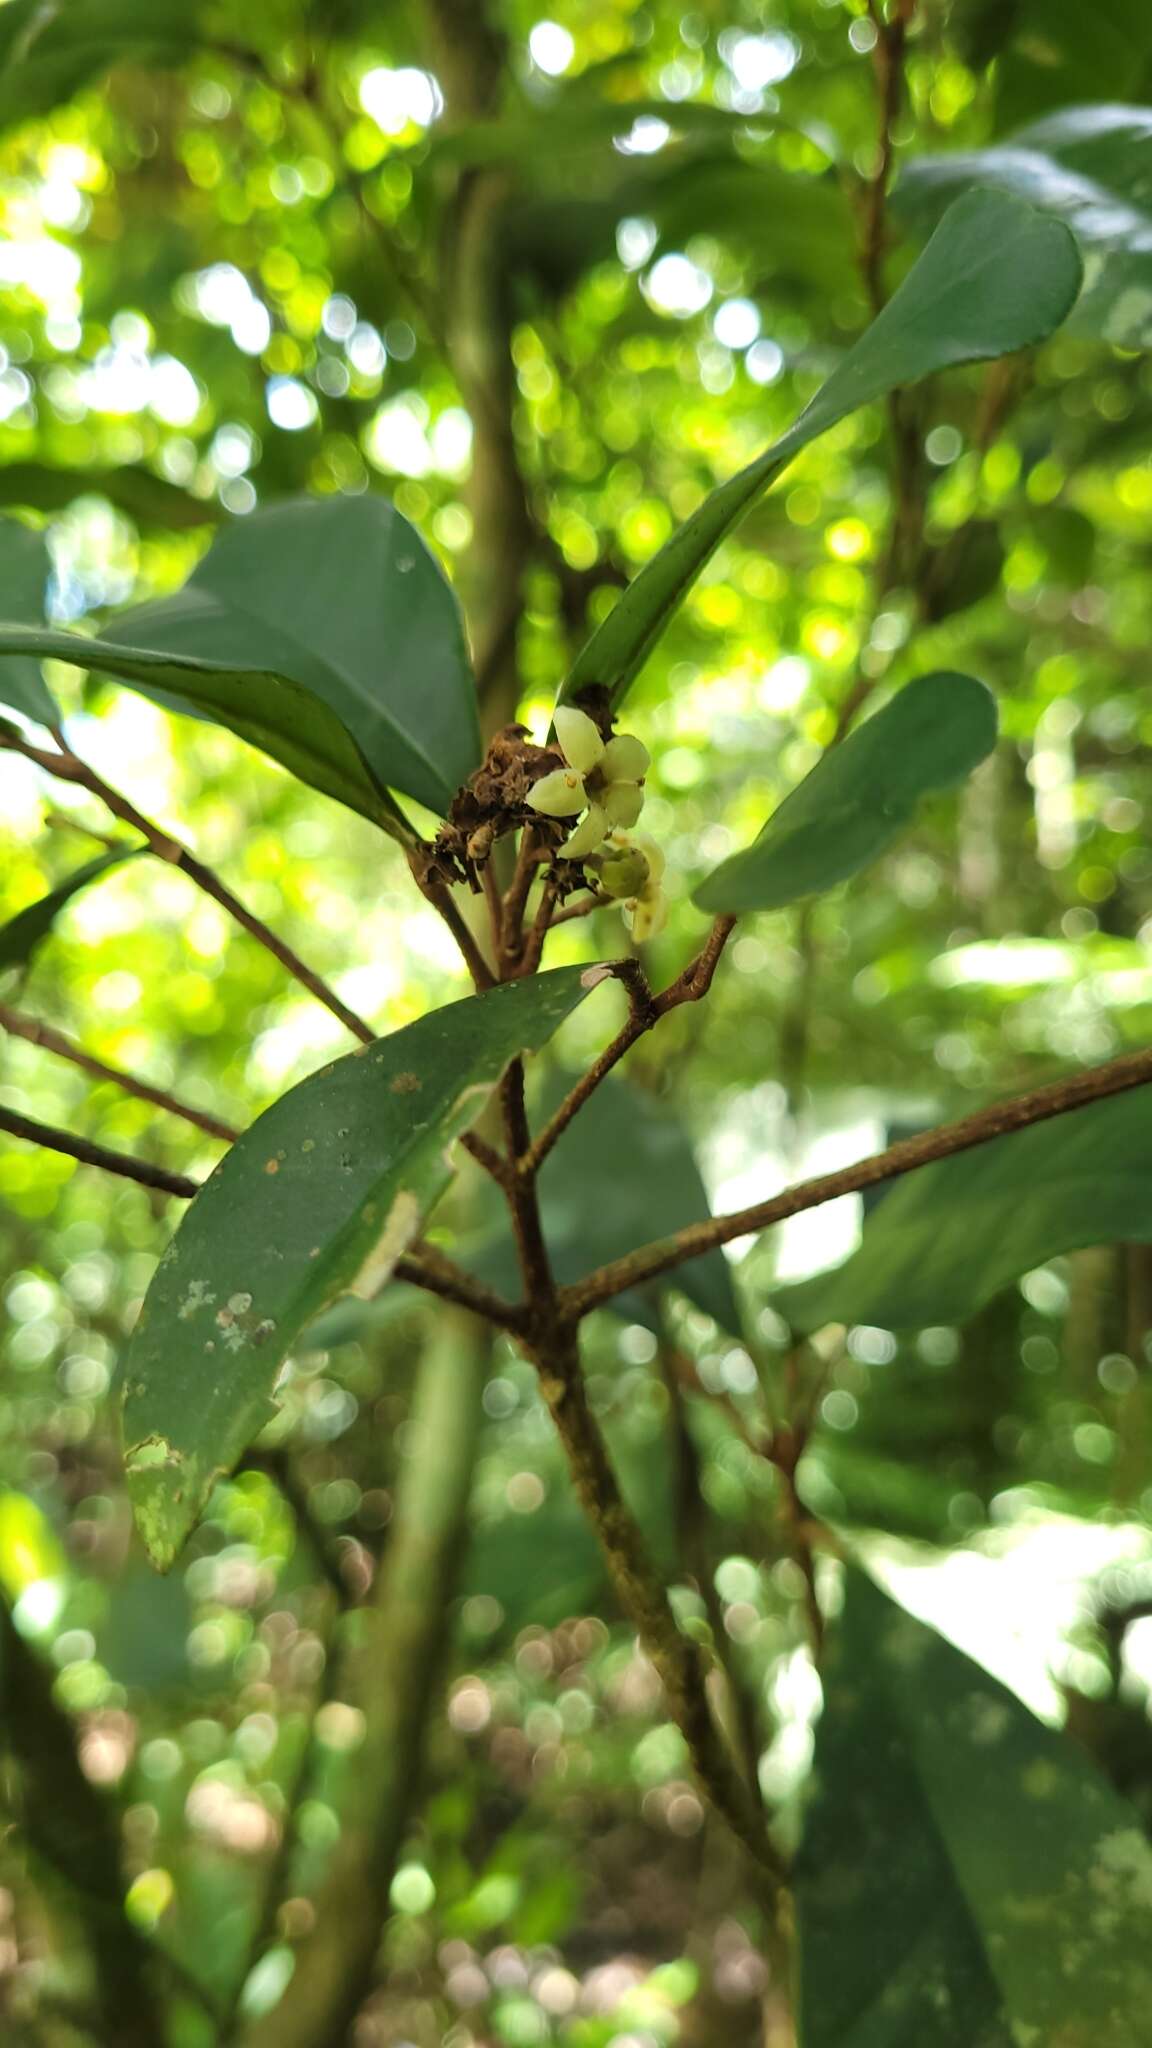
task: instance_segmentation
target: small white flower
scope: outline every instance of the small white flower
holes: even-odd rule
[[[643,806],[643,779],[649,765],[648,752],[636,737],[622,734],[605,743],[593,720],[575,707],[563,706],[556,711],[554,721],[557,740],[566,765],[543,776],[528,793],[528,805],[543,815],[559,818],[575,817],[587,807],[588,813],[561,850],[566,858],[580,861],[595,853],[612,828],[634,825]]]
[[[565,859],[577,861],[595,853],[605,840],[611,828],[611,822],[605,810],[595,802],[560,850]]]

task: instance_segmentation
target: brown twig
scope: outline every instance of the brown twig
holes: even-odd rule
[[[134,1075],[105,1063],[51,1025],[0,1004],[0,1029],[68,1061],[97,1080],[114,1085],[132,1096],[183,1120],[223,1142],[233,1143],[239,1134],[234,1128],[206,1112],[185,1103]]]
[[[523,943],[520,968],[521,977],[535,973],[540,963],[546,938],[551,927],[559,890],[557,882],[553,879],[548,879],[544,883],[540,899],[532,925]]]
[[[878,100],[878,132],[875,168],[864,189],[861,268],[873,313],[878,313],[885,302],[884,264],[887,251],[886,205],[894,155],[894,131],[903,100],[905,43],[916,0],[898,0],[891,20],[885,20],[879,0],[868,0],[868,11],[877,33],[873,51]]]
[[[630,1005],[628,1018],[617,1035],[582,1076],[519,1161],[519,1171],[533,1175],[584,1104],[635,1043],[664,1016],[680,1005],[701,1000],[709,992],[719,960],[737,919],[729,916],[716,919],[703,949],[673,982],[659,995],[650,990],[638,963],[629,960],[609,964],[611,973],[627,987]]]
[[[0,1129],[12,1135],[165,1194],[190,1199],[198,1192],[199,1183],[186,1176],[174,1173],[144,1160],[109,1150],[75,1134],[34,1121],[0,1105]]]
[[[538,864],[546,853],[532,824],[526,824],[521,831],[516,861],[511,881],[503,896],[503,961],[513,965],[520,957],[524,913]]]
[[[426,899],[438,912],[455,941],[478,993],[486,991],[495,985],[496,978],[475,937],[452,895],[450,888],[443,883],[422,879],[414,868],[418,885]]]
[[[0,1105],[0,1129],[14,1136],[173,1197],[191,1200],[199,1191],[201,1182],[129,1155],[115,1152],[67,1131],[39,1123]],[[424,1242],[417,1253],[402,1256],[394,1269],[396,1277],[474,1312],[501,1328],[517,1332],[523,1325],[520,1311],[452,1262],[436,1248]]]
[[[762,1203],[682,1229],[673,1237],[640,1248],[561,1291],[561,1305],[566,1316],[580,1317],[606,1300],[733,1239],[762,1230],[849,1193],[855,1193],[1040,1122],[1069,1113],[1087,1104],[1152,1082],[1152,1048],[1122,1056],[1099,1067],[990,1106],[967,1117],[898,1143],[849,1167],[799,1183]]]
[[[395,1276],[458,1306],[468,1309],[499,1328],[517,1333],[523,1326],[522,1312],[458,1266],[427,1241],[422,1241],[415,1254],[403,1254],[394,1268]]]
[[[568,905],[555,912],[551,920],[552,928],[586,917],[601,908],[613,907],[615,900],[606,894],[597,892],[585,900]]]
[[[302,986],[364,1044],[371,1044],[377,1036],[296,953],[238,899],[218,875],[178,840],[140,813],[135,806],[74,753],[60,730],[52,731],[59,752],[51,752],[34,746],[13,728],[6,725],[0,731],[0,747],[20,753],[59,779],[84,787],[99,798],[112,814],[141,835],[154,855],[176,868],[216,902]]]
[[[671,1712],[684,1737],[696,1772],[714,1806],[749,1852],[764,1882],[765,1900],[775,1938],[780,1938],[779,1904],[788,1876],[752,1795],[736,1771],[710,1710],[700,1649],[679,1629],[663,1583],[651,1563],[640,1528],[622,1496],[598,1425],[592,1413],[580,1365],[574,1327],[557,1319],[554,1305],[537,1295],[533,1299],[536,1321],[528,1347],[540,1374],[541,1389],[565,1449],[576,1492],[602,1547],[615,1590],[665,1688]]]
[[[464,1133],[459,1141],[462,1148],[503,1188],[508,1188],[511,1178],[511,1168],[507,1159],[477,1131],[473,1129]]]

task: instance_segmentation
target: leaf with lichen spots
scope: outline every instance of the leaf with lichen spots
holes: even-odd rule
[[[830,1634],[813,1768],[815,1788],[796,1871],[801,2033],[808,2048],[1136,2048],[1147,2040],[1152,1981],[1146,1938],[1152,1898],[1152,1850],[1134,1812],[1113,1791],[1074,1742],[1038,1721],[1012,1692],[851,1569],[843,1615]]]
[[[190,1207],[156,1272],[130,1345],[124,1373],[123,1424],[127,1478],[138,1527],[154,1563],[167,1568],[203,1510],[216,1478],[230,1471],[274,1410],[272,1395],[281,1362],[306,1323],[342,1294],[370,1297],[380,1290],[452,1178],[451,1142],[474,1121],[488,1093],[515,1054],[540,1048],[607,970],[571,966],[454,1003],[312,1075],[266,1111],[227,1154]]]

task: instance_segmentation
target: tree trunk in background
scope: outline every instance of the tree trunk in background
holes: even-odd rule
[[[513,718],[520,693],[517,654],[524,577],[532,547],[533,523],[514,435],[515,377],[511,353],[512,309],[502,245],[502,219],[508,196],[507,175],[500,167],[461,170],[449,217],[441,278],[447,355],[473,426],[473,456],[466,496],[474,531],[462,565],[462,584],[481,699],[482,725],[487,736]],[[495,118],[500,110],[504,78],[504,39],[493,23],[489,0],[426,0],[431,62],[445,97],[445,126],[462,126]]]
[[[356,1701],[365,1715],[366,1733],[357,1761],[357,1802],[343,1818],[343,1833],[328,1877],[316,1902],[316,1926],[299,1951],[296,1971],[280,2003],[242,2033],[244,2048],[344,2048],[357,2012],[371,1988],[392,1878],[408,1830],[422,1773],[427,1725],[435,1710],[448,1637],[446,1622],[465,1536],[490,1332],[466,1312],[445,1308],[439,1315],[419,1370],[406,1440],[407,1457],[397,1483],[394,1514],[368,1620],[368,1634],[357,1661]]]
[[[120,2048],[163,2048],[166,2039],[154,1977],[158,1962],[147,1942],[126,1917],[117,1809],[88,1781],[79,1763],[72,1724],[53,1699],[52,1674],[16,1629],[6,1606],[0,1605],[0,1721],[3,1738],[19,1768],[22,1797],[21,1830],[34,1859],[82,1921],[80,1940],[90,1947],[99,2038]]]

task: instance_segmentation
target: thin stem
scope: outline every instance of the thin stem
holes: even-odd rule
[[[468,969],[477,992],[482,992],[494,986],[496,978],[467,922],[456,903],[448,886],[443,883],[421,879],[414,869],[418,885],[426,898],[438,912],[453,937]]]
[[[523,1326],[522,1313],[516,1307],[467,1273],[428,1242],[422,1241],[416,1254],[403,1254],[394,1268],[394,1276],[482,1317],[497,1327],[518,1332]]]
[[[552,923],[553,915],[558,896],[558,884],[551,878],[544,883],[540,900],[534,919],[523,945],[520,973],[524,977],[535,973],[540,963],[545,942]]]
[[[506,963],[518,960],[520,953],[524,912],[537,867],[544,851],[532,825],[528,823],[521,831],[516,863],[511,881],[503,899],[503,958]]]
[[[557,1323],[534,1341],[531,1352],[539,1370],[541,1389],[564,1446],[577,1494],[602,1547],[615,1590],[665,1688],[672,1713],[686,1741],[696,1772],[710,1799],[749,1852],[765,1881],[773,1924],[777,1926],[780,1898],[787,1875],[751,1794],[738,1775],[710,1712],[700,1648],[679,1629],[664,1586],[649,1558],[641,1531],[620,1493],[599,1427],[589,1405],[573,1328]]]
[[[610,972],[627,986],[630,1006],[628,1018],[620,1031],[582,1076],[519,1161],[519,1171],[531,1175],[538,1169],[581,1108],[633,1045],[665,1015],[683,1004],[701,1000],[709,991],[722,953],[736,922],[735,916],[717,917],[704,947],[675,981],[659,994],[652,993],[636,961],[608,963]]]
[[[503,900],[498,881],[494,862],[490,854],[481,864],[481,878],[488,909],[493,955],[497,962],[502,961],[504,932]]]
[[[58,754],[36,748],[7,724],[0,733],[0,747],[20,753],[57,778],[84,787],[99,798],[112,814],[141,835],[154,855],[180,870],[275,958],[280,966],[335,1016],[361,1043],[372,1044],[377,1036],[295,952],[241,902],[217,874],[174,837],[157,826],[75,754],[60,731],[54,730]]]
[[[898,1143],[849,1167],[796,1184],[764,1202],[684,1228],[671,1238],[644,1246],[560,1292],[564,1315],[580,1316],[621,1292],[650,1280],[703,1253],[743,1235],[755,1233],[849,1193],[855,1193],[1043,1121],[1069,1113],[1088,1104],[1152,1082],[1152,1049],[1145,1049],[1030,1092],[990,1106],[967,1117]]]
[[[595,893],[587,899],[567,906],[555,912],[551,920],[551,927],[555,928],[563,924],[587,917],[598,909],[613,906],[614,899],[603,893]]]
[[[675,1492],[675,1523],[681,1541],[683,1566],[696,1580],[712,1636],[712,1650],[716,1668],[723,1681],[728,1704],[729,1736],[745,1785],[758,1808],[764,1804],[758,1774],[761,1743],[754,1698],[739,1671],[725,1623],[724,1608],[715,1583],[711,1518],[704,1494],[700,1454],[688,1419],[681,1357],[665,1331],[660,1354],[662,1376],[669,1395]]]
[[[507,1189],[511,1179],[511,1168],[507,1159],[474,1128],[463,1134],[459,1141],[461,1146],[502,1188]]]
[[[0,1105],[0,1130],[167,1195],[191,1201],[199,1191],[201,1183],[185,1175],[173,1173],[153,1163],[97,1145],[73,1133],[39,1123]],[[517,1331],[523,1322],[518,1309],[471,1276],[426,1241],[419,1246],[419,1253],[402,1256],[394,1269],[396,1277],[476,1313],[501,1328]]]
[[[873,53],[878,99],[878,130],[876,164],[864,192],[861,268],[874,314],[880,311],[885,301],[884,265],[887,249],[886,205],[894,154],[894,131],[903,98],[903,65],[905,42],[916,0],[898,0],[892,20],[885,21],[878,0],[868,0],[868,10],[877,32]]]
[[[190,1200],[198,1191],[199,1183],[186,1176],[169,1172],[158,1165],[104,1148],[70,1132],[36,1122],[0,1105],[0,1129],[12,1135],[165,1194]]]
[[[66,1035],[43,1021],[0,1004],[0,1029],[68,1061],[97,1080],[114,1085],[132,1096],[181,1119],[223,1142],[233,1143],[239,1134],[234,1128],[209,1114],[183,1102],[136,1076],[103,1062]]]

